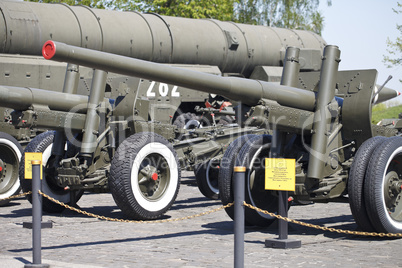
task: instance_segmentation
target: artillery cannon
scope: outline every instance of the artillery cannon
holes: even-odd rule
[[[359,225],[366,229],[370,228],[383,229],[379,219],[385,210],[380,207],[368,199],[379,200],[378,184],[368,184],[377,179],[363,174],[373,174],[367,159],[376,146],[369,146],[370,153],[356,153],[359,147],[366,148],[365,141],[374,136],[395,136],[401,130],[372,126],[369,119],[376,74],[375,70],[317,72],[321,66],[321,50],[325,43],[320,37],[303,32],[204,20],[197,26],[194,20],[125,13],[123,19],[125,26],[130,16],[136,17],[140,24],[154,25],[143,39],[139,32],[127,37],[123,34],[111,35],[113,42],[102,40],[95,48],[90,45],[97,30],[86,31],[85,25],[92,25],[87,21],[81,24],[78,39],[68,37],[63,40],[78,40],[77,45],[106,50],[120,37],[126,38],[117,45],[131,56],[142,58],[137,52],[145,51],[145,59],[172,63],[217,65],[226,76],[241,76],[265,80],[282,80],[282,86],[274,84],[231,77],[221,77],[174,69],[159,65],[148,65],[142,61],[131,70],[129,59],[74,47],[75,52],[80,51],[83,60],[67,57],[66,61],[98,69],[91,87],[95,93],[90,100],[89,111],[83,101],[78,101],[71,112],[50,109],[46,103],[32,105],[16,116],[15,125],[41,127],[58,131],[43,134],[34,139],[25,149],[44,152],[47,175],[45,191],[60,200],[74,203],[83,189],[106,190],[110,187],[118,205],[132,218],[154,218],[162,214],[169,208],[177,193],[179,177],[170,180],[170,175],[180,174],[177,168],[194,160],[194,152],[199,151],[198,156],[212,157],[216,151],[212,137],[226,137],[224,128],[212,130],[197,129],[192,132],[183,132],[168,124],[149,124],[149,100],[135,98],[135,94],[125,94],[103,99],[105,70],[163,82],[196,89],[205,92],[218,94],[245,102],[236,109],[239,124],[244,127],[255,126],[265,132],[274,128],[281,145],[278,155],[297,159],[297,183],[294,197],[299,200],[312,200],[316,202],[339,201],[348,193],[352,211]],[[248,165],[246,198],[257,207],[275,210],[276,192],[261,190],[263,166],[256,164],[269,153],[271,136],[245,136],[229,145],[221,164],[219,179],[221,198],[225,204],[232,199],[231,176],[236,154],[240,163]],[[89,9],[53,5],[51,12],[35,12],[34,3],[24,6],[21,2],[12,7],[1,8],[7,27],[23,22],[25,15],[35,28],[28,31],[34,33],[33,39],[43,36],[57,40],[57,34],[38,27],[45,13],[58,14],[70,12],[74,14],[69,21],[79,18],[93,20],[100,30],[107,29],[109,13],[111,18],[110,25],[119,20],[120,12],[93,11],[94,17],[81,15]],[[394,231],[399,225],[398,205],[400,173],[398,165],[389,172],[387,166],[387,176],[380,176],[389,190],[383,194],[387,197],[385,207],[391,216],[385,219],[392,224],[385,231]],[[28,36],[26,32],[15,39],[6,39],[19,34],[8,35],[11,29],[4,30],[3,52],[16,52],[18,45]],[[140,176],[134,181],[137,188],[127,188],[132,174],[122,174],[123,170],[133,170],[130,162],[133,158],[146,165],[134,169]],[[247,221],[251,224],[266,225],[273,221],[264,215],[247,210]],[[163,159],[176,157],[170,145],[157,134],[138,135],[147,130],[161,134],[173,144],[180,163],[175,165]],[[154,145],[163,144],[159,148],[162,153],[151,153],[143,159],[142,142]],[[317,109],[316,92],[323,92],[329,108]],[[285,46],[302,47],[306,44],[309,49],[285,56]],[[208,29],[207,37],[217,43],[216,47],[205,47],[204,29]],[[271,78],[272,73],[277,74],[278,68],[266,66],[280,66],[286,63],[284,73]],[[207,144],[210,150],[197,150],[197,140]],[[63,133],[65,121],[71,123],[71,133]],[[169,170],[155,168],[157,161],[164,166],[170,163]],[[25,96],[37,91],[33,89],[21,89]],[[271,52],[266,49],[268,42],[277,44]],[[10,108],[9,99],[2,98],[1,104]],[[24,189],[30,189],[29,182],[21,178]],[[2,87],[3,94],[17,89],[9,87]],[[54,205],[44,204],[48,210],[59,210]],[[325,123],[317,119],[324,109]],[[142,40],[153,40],[142,46],[136,42]],[[400,154],[397,149],[392,157],[397,161]],[[19,105],[18,96],[8,95]],[[150,82],[138,79],[138,85],[143,85]],[[191,38],[186,38],[178,31],[185,31]],[[337,48],[330,46],[329,51],[336,54]],[[356,169],[352,163],[365,163]],[[195,40],[191,46],[183,40]],[[238,133],[247,134],[247,130],[239,129]],[[42,45],[43,39],[31,44]],[[155,193],[159,198],[151,197],[149,193]],[[13,16],[4,13],[6,8]],[[187,63],[182,56],[192,60]],[[105,31],[98,36],[107,36]],[[86,53],[95,56],[87,58]],[[120,60],[129,65],[121,65]],[[123,160],[129,153],[131,157]],[[366,228],[364,222],[370,223]]]
[[[56,130],[42,133],[35,137],[26,147],[24,151],[42,152],[46,174],[42,184],[44,192],[57,199],[66,203],[73,204],[79,199],[84,189],[99,192],[108,191],[111,186],[110,177],[116,169],[110,170],[111,161],[124,161],[130,159],[122,148],[126,146],[129,152],[134,154],[139,176],[135,202],[142,202],[134,209],[127,206],[126,201],[116,201],[127,215],[134,218],[151,219],[158,217],[171,206],[178,192],[180,179],[180,169],[194,165],[196,161],[203,161],[222,154],[224,149],[222,145],[227,143],[230,139],[243,133],[261,132],[254,128],[243,128],[220,125],[190,130],[179,129],[173,125],[148,120],[152,108],[149,100],[137,98],[136,93],[131,91],[117,99],[103,98],[106,80],[106,72],[95,70],[90,97],[66,93],[52,92],[38,89],[0,86],[0,105],[16,109],[15,122],[16,126],[41,128]],[[20,167],[20,178],[23,190],[30,189],[30,180],[24,180],[24,155]],[[64,208],[44,199],[44,211],[57,212]],[[114,196],[127,197],[122,191],[121,186],[114,184]],[[126,172],[127,168],[120,168],[119,172]]]
[[[243,101],[236,112],[242,126],[255,126],[272,131],[273,135],[262,135],[244,136],[234,141],[226,151],[222,160],[219,175],[221,198],[224,204],[232,200],[231,176],[234,163],[246,166],[246,199],[251,204],[270,211],[276,211],[277,196],[276,191],[264,190],[264,160],[267,156],[292,158],[296,159],[296,190],[292,195],[299,200],[309,200],[317,202],[345,201],[348,194],[352,213],[361,228],[383,232],[401,232],[401,220],[399,199],[401,194],[401,176],[402,140],[399,129],[371,125],[371,108],[376,80],[376,70],[338,71],[340,59],[340,50],[335,46],[327,46],[324,51],[321,72],[299,73],[298,48],[288,47],[281,85],[232,77],[221,77],[162,65],[67,45],[50,41],[44,45],[43,52],[45,58],[87,66],[101,70],[133,75],[179,85],[206,92],[217,93],[231,99]],[[109,184],[116,202],[125,210],[130,202],[137,197],[128,182],[140,185],[134,163],[135,153],[130,153],[128,142],[114,139],[109,140],[116,148],[116,153],[111,161]],[[274,220],[264,214],[246,209],[246,221],[250,224],[266,226]],[[81,146],[78,163],[89,163],[96,148]],[[99,138],[96,133],[85,131],[82,139],[83,145]],[[111,123],[127,131],[130,121],[123,124],[119,122]],[[116,194],[116,188],[120,188],[119,193],[131,193],[124,200]],[[59,173],[71,165],[64,165],[66,158],[57,169]],[[142,139],[136,134],[127,139],[133,142]],[[99,135],[106,137],[116,137],[116,135]],[[159,154],[156,150],[147,155]],[[227,209],[229,216],[233,213]],[[174,159],[174,154],[169,156]]]
[[[227,76],[237,76],[279,81],[286,46],[296,46],[304,48],[301,53],[300,59],[303,70],[318,70],[320,66],[319,62],[325,42],[321,37],[311,32],[240,24],[210,20],[197,20],[138,13],[93,9],[83,6],[70,6],[63,4],[49,4],[20,1],[0,1],[0,54],[0,74],[0,85],[36,88],[62,92],[67,67],[65,63],[49,62],[34,55],[41,55],[42,44],[49,39],[83,47],[156,62],[177,65],[195,70]],[[203,111],[197,112],[193,110],[196,105],[202,107],[207,99],[211,102],[209,94],[191,91],[185,88],[174,85],[132,77],[108,73],[105,97],[115,99],[124,96],[127,91],[137,91],[137,98],[149,98],[154,109],[148,119],[166,124],[174,124],[181,127],[192,127],[199,122],[189,119],[210,118],[205,125],[220,121],[219,117],[222,112],[219,104],[213,118]],[[21,147],[25,147],[30,140],[47,128],[36,128],[20,125],[16,129],[12,121],[14,113],[12,109],[0,107],[0,114],[5,114],[0,119],[0,131],[11,134],[14,138],[5,134],[0,137],[0,147],[11,153],[0,157],[3,161],[0,166],[3,170],[0,185],[0,199],[8,197],[19,189],[17,172],[19,156],[22,154]],[[78,85],[71,94],[89,95],[93,74],[91,68],[68,66],[68,72],[76,77]],[[9,171],[13,168],[12,172],[4,172],[6,166]]]
[[[11,1],[0,1],[0,54],[0,70],[0,85],[36,88],[62,92],[65,72],[75,76],[74,83],[79,83],[71,93],[85,95],[89,94],[93,74],[92,69],[72,65],[67,67],[65,63],[50,62],[31,55],[40,55],[43,43],[48,39],[64,42],[69,44],[162,63],[167,63],[194,70],[226,76],[237,76],[268,81],[280,81],[285,50],[289,46],[301,47],[299,59],[302,72],[319,70],[322,52],[325,42],[321,37],[311,32],[240,24],[210,20],[195,20],[139,13],[92,9],[82,6],[70,6],[63,4],[51,4]],[[129,91],[137,92],[137,98],[148,98],[153,109],[148,119],[166,124],[173,124],[181,128],[190,128],[199,124],[201,116],[205,125],[223,122],[228,118],[224,113],[234,114],[221,109],[219,98],[211,99],[209,94],[192,91],[175,85],[145,80],[138,78],[108,73],[105,97],[115,99],[123,96]],[[19,190],[17,171],[22,148],[26,146],[30,140],[47,128],[29,127],[13,122],[14,113],[12,109],[0,107],[0,131],[7,132],[0,135],[0,151],[7,152],[7,156],[0,156],[2,160],[1,167],[0,199],[8,197]],[[201,191],[204,178],[210,179],[202,165],[197,165],[196,176]],[[216,198],[218,190],[215,186],[206,196]],[[206,100],[218,103],[217,107],[203,107]],[[210,163],[206,167],[207,171],[211,167]],[[197,105],[202,108],[194,110]],[[5,172],[6,166],[9,172]]]

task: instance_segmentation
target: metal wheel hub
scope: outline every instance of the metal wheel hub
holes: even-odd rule
[[[140,174],[144,175],[145,178],[150,181],[157,181],[159,178],[158,172],[159,174],[159,172],[155,167],[148,165],[139,171],[142,173]]]
[[[142,192],[145,197],[152,198],[154,195],[158,190],[161,179],[161,172],[157,168],[149,164],[140,170],[140,174],[143,176],[139,181],[140,188],[142,188]]]
[[[401,198],[402,187],[402,183],[399,178],[398,174],[394,171],[391,171],[386,174],[385,179],[386,182],[385,187],[385,202],[390,214],[396,211],[395,210],[395,209],[398,205]]]
[[[2,182],[5,176],[6,166],[5,168],[5,164],[0,158],[0,182]]]

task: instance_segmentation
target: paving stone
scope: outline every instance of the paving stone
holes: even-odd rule
[[[63,213],[43,215],[43,221],[53,221],[53,228],[42,230],[42,262],[49,264],[53,267],[187,267],[233,267],[234,251],[233,221],[222,211],[200,217],[177,222],[141,224],[133,223],[110,222],[93,218],[70,211],[64,211]],[[273,249],[264,247],[265,239],[278,237],[276,228],[246,227],[245,238],[245,267],[402,267],[401,239],[354,236],[327,232],[289,223],[289,238],[301,240],[302,246],[297,249]],[[31,230],[22,228],[22,223],[31,221],[31,204],[23,198],[13,200],[9,205],[0,208],[0,267],[20,267],[32,261],[32,237]],[[350,212],[349,205],[345,203],[329,203],[292,206],[289,211],[289,217],[309,223],[355,231],[357,227]],[[201,195],[196,185],[192,172],[183,172],[179,196],[172,208],[166,214],[164,218],[179,218],[221,207],[220,201],[209,200]],[[116,218],[124,218],[110,194],[85,193],[78,203],[83,210],[93,213]]]

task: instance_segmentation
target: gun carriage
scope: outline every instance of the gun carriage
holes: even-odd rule
[[[129,216],[135,218],[155,218],[167,210],[178,191],[178,179],[180,171],[176,153],[161,136],[146,131],[148,124],[143,120],[131,120],[139,116],[137,112],[142,103],[137,101],[133,109],[126,109],[128,101],[117,101],[110,107],[110,101],[103,101],[102,92],[107,71],[170,83],[200,91],[217,94],[242,102],[236,110],[236,115],[242,127],[256,127],[269,130],[272,135],[245,135],[231,143],[220,163],[219,180],[221,199],[225,204],[232,200],[232,168],[234,164],[247,166],[246,200],[253,205],[271,211],[276,211],[278,198],[276,192],[264,190],[264,160],[267,156],[296,158],[296,191],[292,194],[298,200],[308,200],[317,202],[342,201],[348,194],[353,215],[362,228],[385,232],[400,232],[399,197],[401,193],[401,173],[402,141],[397,129],[371,125],[371,107],[376,84],[376,70],[338,71],[341,51],[335,46],[328,46],[324,49],[321,72],[299,73],[299,48],[289,47],[285,59],[281,84],[234,77],[222,77],[76,47],[57,42],[49,41],[43,47],[44,58],[97,68],[93,81],[99,81],[99,86],[93,85],[85,116],[77,130],[85,129],[76,156],[66,158],[63,149],[68,138],[59,132],[61,142],[53,141],[52,156],[60,159],[54,162],[52,168],[56,170],[54,179],[59,187],[65,186],[73,187],[81,182],[99,178],[93,175],[100,175],[91,166],[97,166],[96,151],[104,151],[110,161],[109,187],[117,204]],[[161,185],[169,194],[163,193],[157,198],[170,195],[169,204],[155,213],[148,204],[160,203],[149,195],[150,184],[155,194]],[[255,211],[246,209],[246,220],[249,224],[266,226],[274,220]],[[116,120],[128,110],[133,112],[128,118]],[[42,143],[42,138],[35,138],[31,143],[36,144]],[[101,120],[102,109],[110,120]],[[78,120],[65,118],[74,126]],[[158,167],[157,162],[162,163],[169,170]],[[29,145],[30,150],[42,150],[40,146],[35,148]],[[30,188],[26,181],[22,180],[23,187]],[[6,101],[0,100],[0,105],[7,105]],[[155,187],[158,180],[165,182]],[[136,134],[129,136],[133,128]],[[101,134],[97,129],[106,129]],[[229,208],[228,215],[233,216]]]
[[[315,70],[321,66],[317,63],[325,43],[321,37],[310,32],[239,24],[214,20],[199,20],[178,18],[133,12],[124,12],[93,9],[83,6],[70,6],[63,4],[51,4],[11,1],[0,1],[0,54],[0,72],[4,74],[0,76],[0,85],[18,87],[29,87],[62,92],[66,73],[76,76],[74,83],[79,83],[70,94],[89,95],[93,73],[91,68],[47,61],[39,57],[43,43],[49,39],[73,45],[176,66],[224,76],[236,76],[273,81],[279,81],[284,53],[287,46],[296,46],[304,48],[302,52],[302,70]],[[184,87],[109,72],[104,96],[111,99],[122,98],[129,91],[137,92],[136,97],[149,99],[151,111],[148,115],[148,120],[168,124],[172,124],[184,129],[217,124],[234,124],[233,109],[227,105],[231,100],[201,92],[194,92]],[[0,140],[8,156],[0,157],[4,160],[1,167],[4,171],[7,165],[8,173],[3,172],[0,190],[0,198],[5,198],[19,190],[18,161],[23,149],[33,137],[47,129],[43,128],[25,126],[12,121],[17,117],[13,109],[2,107],[0,111],[5,116],[0,119],[0,131],[6,132]],[[211,165],[196,165],[197,181],[207,187],[211,183],[203,184],[204,179],[210,177],[203,168],[211,169]],[[208,190],[207,196],[217,198],[217,186]]]
[[[292,194],[296,200],[317,202],[344,201],[348,198],[354,218],[362,230],[384,232],[401,232],[402,222],[401,203],[401,175],[402,141],[400,129],[371,125],[371,107],[375,98],[377,70],[338,71],[341,50],[335,46],[325,46],[322,61],[314,60],[315,50],[307,50],[308,57],[301,57],[305,50],[289,46],[284,57],[280,84],[232,76],[224,77],[165,65],[141,60],[49,41],[42,47],[45,58],[95,69],[89,97],[71,95],[67,89],[51,101],[40,101],[44,93],[39,90],[1,86],[0,105],[21,111],[16,123],[55,130],[55,132],[46,132],[34,138],[25,151],[42,151],[45,157],[46,185],[44,190],[63,201],[72,202],[80,196],[81,190],[88,188],[101,190],[108,186],[118,206],[130,217],[138,219],[154,219],[165,213],[173,203],[179,188],[181,161],[188,161],[197,141],[197,128],[193,133],[180,131],[168,124],[153,124],[148,120],[149,100],[136,98],[133,94],[105,99],[107,72],[137,77],[219,95],[238,102],[235,110],[237,121],[241,128],[257,128],[271,135],[246,134],[231,143],[219,163],[219,191],[222,202],[226,204],[233,200],[232,185],[232,169],[235,164],[246,166],[246,201],[262,209],[276,212],[278,199],[277,192],[264,190],[264,160],[267,156],[296,158],[296,190]],[[271,217],[246,208],[246,223],[265,227],[274,221]],[[248,69],[248,65],[235,65],[243,77],[269,77],[265,67]],[[225,58],[230,59],[232,48],[238,49],[232,33],[225,31]],[[25,191],[30,188],[30,183],[23,178],[23,166],[20,166],[21,183]],[[261,58],[253,57],[253,50],[246,50],[246,58],[257,61]],[[201,46],[197,44],[191,48],[198,60]],[[59,209],[52,204],[45,204],[49,211]],[[214,63],[223,70],[230,65]],[[226,213],[232,217],[234,212],[229,208]],[[67,123],[70,133],[63,132]],[[302,71],[308,61],[308,71]],[[184,135],[184,139],[177,139],[176,135]],[[64,99],[61,103],[53,100],[58,98]],[[31,93],[32,99],[24,99]]]

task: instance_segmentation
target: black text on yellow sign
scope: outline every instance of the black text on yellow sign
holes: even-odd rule
[[[40,161],[41,164],[42,160],[42,153],[34,152],[26,152],[25,155],[25,179],[32,179],[32,161]],[[42,167],[40,170],[40,179],[42,179]]]
[[[295,191],[295,159],[268,158],[265,158],[265,189],[269,190]]]

